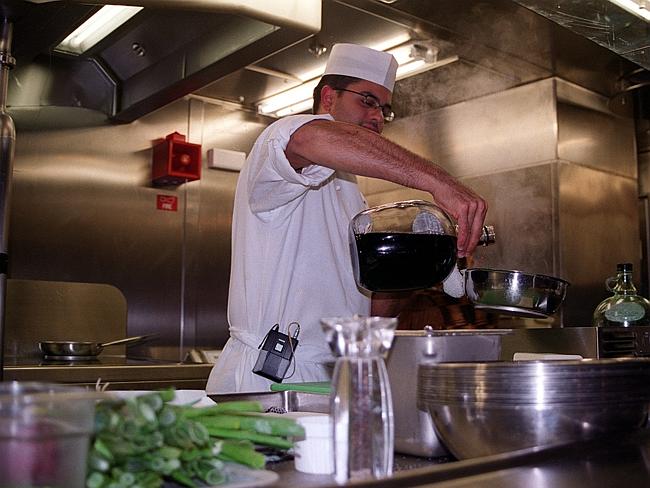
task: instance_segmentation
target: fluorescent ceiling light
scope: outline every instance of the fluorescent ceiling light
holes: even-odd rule
[[[646,21],[650,21],[650,10],[648,10],[646,0],[609,0],[610,2],[639,17]]]
[[[277,113],[280,110],[286,107],[299,103],[312,100],[313,90],[317,86],[319,79],[314,79],[263,100],[258,106],[259,113],[268,115]]]
[[[108,5],[103,7],[99,10],[66,38],[55,48],[55,50],[74,54],[80,54],[86,51],[96,44],[140,11],[143,7],[126,6],[116,5]]]
[[[429,70],[438,68],[450,64],[459,60],[458,56],[454,55],[437,61],[432,63],[429,63],[423,60],[415,60],[398,67],[396,78],[398,80],[419,74]]]
[[[411,40],[410,36],[406,31],[394,37],[383,40],[374,44],[367,46],[373,49],[383,51],[387,51],[396,47],[407,43]]]
[[[301,113],[312,108],[313,104],[313,100],[312,98],[299,102],[291,105],[285,108],[278,110],[276,113],[278,117],[282,117],[288,115],[296,114]]]
[[[437,57],[438,52],[436,48],[425,43],[410,42],[408,37],[401,36],[383,42],[372,47],[376,49],[383,50],[392,54],[398,62],[396,78],[398,80],[449,64],[458,60],[458,56],[452,56],[439,61]],[[277,94],[269,97],[259,102],[257,106],[258,112],[262,114],[277,117],[304,112],[313,106],[313,91],[324,72],[325,64],[323,66],[297,76],[304,82]]]

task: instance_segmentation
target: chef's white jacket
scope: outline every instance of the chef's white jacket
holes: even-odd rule
[[[207,393],[223,393],[247,391],[269,391],[270,381],[251,372],[260,352],[258,347],[271,327],[277,323],[285,334],[289,323],[298,322],[300,326],[299,344],[295,351],[295,363],[288,368],[286,382],[322,381],[329,380],[333,359],[321,329],[320,319],[324,317],[368,315],[370,311],[370,299],[359,291],[354,280],[349,249],[348,228],[351,218],[367,205],[357,186],[355,176],[317,165],[310,165],[299,172],[292,168],[284,153],[292,133],[304,124],[316,119],[333,119],[328,114],[290,116],[277,121],[266,128],[255,143],[240,174],[235,195],[232,234],[232,254],[228,309],[228,317],[231,336],[210,375],[207,386]]]

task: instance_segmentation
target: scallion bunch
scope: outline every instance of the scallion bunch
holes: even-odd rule
[[[175,395],[174,389],[140,395],[134,398],[103,400],[97,404],[95,434],[88,457],[87,488],[159,488],[167,479],[188,487],[213,486],[227,481],[223,462],[234,462],[258,469],[265,467],[266,457],[255,450],[257,444],[286,450],[293,446],[293,438],[305,436],[302,427],[291,419],[264,415],[259,402],[244,401],[219,403],[208,407],[179,406],[170,404]]]

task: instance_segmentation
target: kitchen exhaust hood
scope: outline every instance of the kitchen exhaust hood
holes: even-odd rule
[[[279,0],[264,2],[257,0],[78,0],[74,3],[82,3],[88,5],[120,5],[147,8],[167,8],[209,13],[227,13],[240,15],[252,18],[275,25],[295,28],[311,32],[316,32],[320,29],[321,9],[320,0]],[[52,3],[60,0],[27,0],[31,3],[37,4]]]
[[[610,108],[615,111],[625,111],[628,106],[634,106],[636,118],[650,118],[650,2],[646,0],[593,0],[589,1],[563,0],[513,0],[518,4],[617,54],[639,66],[622,75],[618,81],[618,91],[610,102]]]
[[[130,122],[225,76],[265,58],[313,35],[321,26],[321,0],[279,0],[268,2],[249,0],[86,0],[73,1],[32,0],[3,2],[0,11],[14,26],[14,46],[17,68],[13,71],[8,103],[10,112],[16,113],[19,121],[21,111],[37,111],[44,107],[69,107],[84,108],[101,113],[113,122]],[[141,11],[83,54],[75,55],[56,52],[54,48],[69,34],[106,3],[144,7]]]
[[[596,0],[588,1],[562,0],[513,0],[517,3],[582,36],[612,51],[646,69],[650,69],[650,20],[647,15],[647,2],[643,0],[628,0],[624,3],[619,0]]]

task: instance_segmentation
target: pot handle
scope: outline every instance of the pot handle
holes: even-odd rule
[[[140,336],[136,336],[125,338],[104,343],[101,344],[102,349],[104,347],[121,344],[138,342],[142,341],[151,337],[151,335],[144,335]]]

